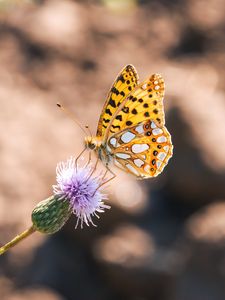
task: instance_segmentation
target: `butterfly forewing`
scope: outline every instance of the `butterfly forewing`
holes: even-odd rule
[[[165,127],[159,127],[153,120],[147,120],[125,129],[111,136],[108,141],[108,146],[114,158],[115,165],[120,168],[141,178],[145,178],[154,177],[161,173],[165,166],[167,165],[168,161],[172,155],[173,148],[170,135]]]
[[[138,77],[137,73],[135,69],[132,65],[127,65],[119,74],[112,86],[109,93],[101,114],[100,117],[97,130],[97,136],[104,136],[106,128],[113,125],[110,125],[110,121],[121,103],[130,93],[138,84]]]
[[[109,135],[122,130],[127,127],[137,124],[140,122],[150,119],[154,121],[158,125],[156,126],[162,127],[165,123],[164,113],[163,108],[163,100],[165,87],[163,78],[157,74],[153,74],[152,76],[137,86],[128,96],[124,101],[124,105],[111,120]]]

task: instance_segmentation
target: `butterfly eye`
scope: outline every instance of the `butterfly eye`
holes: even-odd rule
[[[93,143],[91,141],[88,145],[88,147],[89,149],[94,150],[96,147],[97,146]]]

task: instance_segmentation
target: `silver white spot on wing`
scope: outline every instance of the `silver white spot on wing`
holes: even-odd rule
[[[137,170],[131,165],[130,164],[126,164],[127,170],[128,168],[131,172],[132,173],[138,176],[139,176],[139,174]]]
[[[147,83],[146,83],[142,85],[142,89],[145,90],[146,90],[147,87]]]
[[[144,168],[145,172],[149,172],[150,168],[149,164],[148,166],[147,164]]]
[[[169,146],[164,146],[163,148],[167,153],[169,149]]]
[[[149,146],[146,144],[133,144],[132,147],[132,152],[135,153],[139,153],[143,152],[148,149],[149,149]]]
[[[131,133],[133,132],[127,131],[129,132],[124,132],[126,133],[122,134],[121,139],[124,143],[129,143],[134,137],[135,139],[135,134]]]
[[[159,160],[163,161],[165,159],[166,155],[166,153],[162,152],[160,152],[157,156]]]
[[[110,142],[110,144],[114,147],[116,147],[117,142],[116,138],[111,138],[109,142]]]
[[[160,167],[162,163],[161,161],[157,161],[156,164],[157,168],[161,168]]]
[[[159,128],[156,128],[152,130],[153,135],[158,135],[164,132],[163,131],[163,130]]]
[[[115,156],[122,159],[127,159],[131,157],[129,154],[123,153],[116,153]]]
[[[134,163],[137,167],[141,167],[144,163],[141,159],[136,159],[135,158]]]
[[[153,122],[151,122],[151,127],[152,129],[157,128],[156,124]]]
[[[161,136],[157,138],[157,142],[159,143],[168,141],[167,140],[167,138],[165,136]]]
[[[135,130],[140,134],[144,133],[144,130],[143,125],[140,125],[136,127]]]

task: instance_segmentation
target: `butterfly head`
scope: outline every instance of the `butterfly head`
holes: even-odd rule
[[[91,150],[95,150],[100,147],[101,143],[96,137],[90,136],[86,136],[85,139],[85,144],[86,148],[87,148]]]

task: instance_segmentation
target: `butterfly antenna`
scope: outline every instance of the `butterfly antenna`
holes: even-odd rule
[[[85,127],[92,138],[93,135],[88,125],[85,125]]]
[[[68,109],[65,108],[62,104],[58,103],[57,102],[57,106],[64,111],[65,114],[76,123],[85,134],[86,135],[90,133],[90,129],[89,129],[88,125],[83,126],[71,113]],[[85,127],[87,130],[87,131],[84,129]]]

